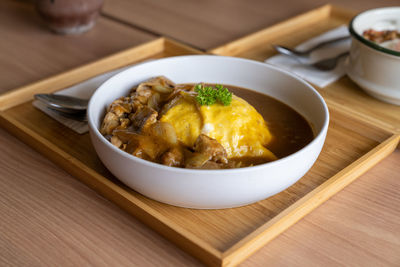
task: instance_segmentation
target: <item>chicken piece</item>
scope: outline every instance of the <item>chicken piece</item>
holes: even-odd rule
[[[142,89],[144,90],[136,91],[136,92],[133,97],[134,97],[134,101],[138,101],[140,103],[144,105],[148,105],[147,104],[149,100],[152,96],[155,93],[152,90],[148,89]]]
[[[133,95],[131,104],[132,110],[132,112],[135,112],[144,106],[140,101],[134,98],[134,97]]]
[[[218,163],[228,163],[227,154],[223,146],[219,143],[215,139],[211,138],[204,134],[200,134],[196,140],[194,146],[194,150],[199,153],[206,155],[210,158],[208,159]]]
[[[157,120],[158,113],[153,109],[146,106],[141,107],[143,108],[138,109],[135,113],[130,115],[130,119],[132,122],[133,127],[137,130],[140,131],[146,130],[150,125],[154,124]]]
[[[111,141],[112,144],[118,148],[121,148],[123,144],[123,142],[116,136],[112,136],[110,141]]]
[[[140,91],[153,90],[159,93],[165,94],[169,94],[173,92],[175,87],[175,84],[170,80],[163,76],[159,76],[151,79],[147,81],[140,84],[139,85],[136,90],[136,94],[142,92]]]
[[[112,134],[112,131],[120,125],[118,116],[114,113],[112,112],[108,112],[105,117],[102,123],[100,131],[103,135],[108,135]]]
[[[132,110],[131,99],[128,97],[121,97],[110,104],[107,109],[107,113],[102,123],[100,131],[103,135],[111,135],[114,129],[118,128],[125,128],[129,125],[129,120],[127,121],[126,117]]]
[[[114,131],[118,129],[118,130],[122,130],[128,128],[128,127],[131,123],[130,119],[128,118],[127,118],[121,117],[123,118],[119,118],[119,124],[114,130]]]
[[[196,153],[191,153],[191,155],[188,155],[185,161],[185,168],[197,169],[202,168],[202,167],[210,158],[210,156],[205,154],[194,152]]]
[[[215,161],[207,160],[209,156],[199,153],[195,152],[194,154],[185,161],[185,168],[196,169],[222,169],[229,168],[228,164],[213,162]]]
[[[182,150],[177,147],[173,147],[170,149],[162,155],[161,159],[161,163],[164,165],[176,167],[178,167],[182,166],[184,159],[184,155],[182,151]]]
[[[175,89],[175,85],[173,82],[162,76],[154,78],[140,84],[135,90],[131,92],[131,97],[133,98],[133,102],[137,104],[138,103],[145,105],[149,104],[153,109],[158,110],[159,108],[158,106],[161,100],[169,96]],[[162,98],[160,94],[164,95]]]
[[[122,97],[118,99],[111,103],[107,110],[107,112],[112,112],[116,114],[116,115],[120,117],[121,116],[125,113],[130,113],[132,109],[131,104],[130,105],[131,99],[128,97]]]
[[[224,164],[213,162],[215,161],[208,161],[200,167],[202,168],[200,169],[224,169]]]

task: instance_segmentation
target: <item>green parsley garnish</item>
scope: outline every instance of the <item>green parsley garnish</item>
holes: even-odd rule
[[[201,84],[197,84],[195,87],[195,91],[199,94],[196,97],[196,99],[200,105],[212,105],[217,102],[217,101],[226,106],[230,105],[232,98],[232,93],[226,88],[219,84],[215,85],[215,89],[213,86],[206,86]]]

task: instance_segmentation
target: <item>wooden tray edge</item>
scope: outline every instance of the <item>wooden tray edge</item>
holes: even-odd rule
[[[253,47],[255,47],[269,39],[267,36],[269,35],[274,36],[270,39],[274,39],[285,34],[285,29],[289,28],[292,32],[294,24],[296,28],[301,28],[310,23],[333,16],[346,19],[348,20],[356,15],[357,12],[333,5],[329,4],[301,14],[297,16],[263,29],[259,31],[245,36],[221,46],[206,51],[211,54],[226,56],[236,56],[241,53],[247,51]],[[325,99],[328,105],[335,108],[344,110],[354,117],[356,117],[365,122],[369,121],[374,123],[377,126],[392,133],[400,133],[400,127],[394,127],[391,123],[376,119],[370,116],[358,111],[347,105],[336,102],[335,100]]]
[[[170,220],[146,204],[134,197],[129,193],[115,185],[101,175],[86,166],[79,161],[11,117],[3,111],[33,99],[33,93],[50,93],[73,85],[105,72],[127,65],[128,60],[136,62],[163,51],[174,51],[180,54],[203,54],[204,52],[172,40],[163,37],[122,51],[70,70],[13,90],[0,95],[0,126],[59,166],[97,192],[113,202],[128,212],[171,242],[195,257],[210,265],[221,266],[222,260],[222,253],[194,235]]]
[[[179,43],[164,37],[162,37],[121,51],[72,69],[35,82],[6,92],[0,95],[0,111],[3,111],[14,106],[18,105],[33,99],[33,95],[38,92],[45,93],[50,93],[76,84],[86,80],[90,77],[93,77],[109,71],[115,69],[125,66],[127,61],[133,58],[135,62],[143,60],[153,55],[166,50],[177,49],[195,54],[203,53],[203,52]]]
[[[334,100],[330,99],[323,98],[327,104],[329,108],[333,108],[345,112],[350,116],[356,118],[360,121],[370,124],[374,125],[374,126],[391,133],[394,134],[399,134],[400,132],[400,128],[396,127],[389,123],[379,119],[375,118],[374,118],[359,111],[355,110],[350,106],[344,104],[338,103]]]
[[[396,150],[400,148],[400,134],[394,134],[345,168],[286,209],[274,218],[261,226],[253,232],[234,245],[223,253],[223,266],[235,266],[247,258],[298,221],[338,192],[351,183],[367,171]]]
[[[220,266],[222,261],[222,252],[214,248],[204,241],[173,222],[146,204],[137,199],[128,192],[120,188],[105,178],[62,150],[55,146],[44,138],[29,129],[3,112],[0,112],[0,125],[9,132],[59,166],[97,192],[113,202],[131,214],[136,218],[185,251],[206,263],[215,266]]]
[[[170,241],[207,264],[218,266],[226,266],[238,264],[321,204],[341,189],[337,189],[324,199],[317,196],[310,196],[318,200],[303,200],[323,185],[321,185],[284,211],[275,218],[258,228],[246,237],[224,252],[219,251],[174,223],[135,198],[136,202],[132,203],[127,192],[121,195],[106,187],[98,179],[102,176],[83,165],[76,159],[54,146],[45,139],[36,134],[6,115],[2,111],[19,104],[30,100],[31,98],[20,98],[28,92],[32,95],[37,92],[45,92],[43,88],[51,88],[47,91],[52,92],[72,85],[112,69],[119,68],[114,64],[126,65],[126,56],[135,57],[135,61],[148,57],[165,49],[181,49],[187,53],[199,54],[204,52],[165,38],[159,38],[74,69],[0,95],[0,123],[3,127],[33,148],[41,153],[71,174],[130,213]],[[324,184],[333,179],[345,179],[347,183],[342,188],[354,180],[393,151],[388,152],[395,141],[399,142],[399,136],[393,136],[388,139],[328,180]],[[315,11],[328,13],[323,15],[328,16],[332,10],[332,6],[327,5],[319,9],[307,12],[306,15]],[[370,164],[363,167],[362,172],[358,173],[355,167],[359,164],[364,164],[364,161]],[[304,208],[309,202],[315,206]],[[102,67],[93,69],[98,64]],[[79,72],[86,72],[84,77]],[[84,173],[78,171],[80,167]],[[375,152],[379,155],[374,157]]]
[[[163,50],[165,38],[159,38],[134,47],[133,47],[89,63],[38,81],[12,90],[4,93],[0,95],[0,111],[3,111],[14,106],[18,105],[33,99],[33,95],[38,92],[45,93],[50,93],[74,85],[87,79],[87,77],[93,77],[111,70],[124,66],[124,62],[126,62],[126,58],[133,57],[137,58],[138,61],[158,52]],[[113,68],[109,67],[113,64]]]
[[[304,25],[311,24],[320,20],[328,17],[332,15],[346,15],[349,13],[353,14],[354,12],[347,11],[344,9],[328,4],[315,9],[306,12],[273,25],[265,28],[261,30],[244,36],[226,44],[207,50],[207,52],[216,55],[235,56],[240,53],[265,42],[266,36],[272,35],[274,39],[278,36],[286,35],[287,28],[292,29],[291,25],[296,25],[296,27],[304,27]]]

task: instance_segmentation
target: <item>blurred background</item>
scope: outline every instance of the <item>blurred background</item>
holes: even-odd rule
[[[162,36],[166,36],[203,50],[210,49],[322,5],[329,3],[348,9],[359,11],[377,7],[398,5],[400,0],[352,0],[282,0],[278,1],[268,0],[184,0],[105,0],[103,5],[103,0],[0,0],[0,33],[2,37],[0,44],[1,54],[0,53],[1,92],[17,87],[80,65],[118,51]],[[92,25],[80,27],[81,34],[56,34],[50,30],[51,24],[67,25],[73,14]],[[56,5],[55,11],[50,9]]]

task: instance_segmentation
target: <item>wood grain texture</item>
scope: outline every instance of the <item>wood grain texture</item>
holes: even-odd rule
[[[154,55],[161,55],[164,50],[165,41],[162,37],[138,46],[124,50],[114,54],[76,68],[58,74],[22,87],[3,93],[0,98],[0,110],[6,109],[33,99],[33,95],[37,93],[50,93],[76,84],[85,80],[89,77],[93,77],[101,74],[127,65],[127,62],[139,62]]]
[[[2,217],[0,221],[0,266],[29,266],[58,265],[77,266],[88,265],[105,266],[114,265],[157,266],[199,266],[200,264],[131,216],[100,196],[4,131],[0,129],[0,147],[3,152],[0,156],[0,176],[1,186],[0,211]],[[398,150],[356,181],[270,243],[242,264],[244,266],[290,266],[332,266],[353,264],[361,266],[396,266],[400,261],[400,204],[400,178],[400,151]]]
[[[309,173],[298,183],[282,193],[253,205],[235,209],[211,211],[182,209],[159,203],[146,198],[123,185],[107,171],[97,158],[87,134],[79,135],[64,127],[33,107],[30,102],[33,94],[41,91],[53,92],[102,72],[143,60],[199,52],[191,48],[169,40],[162,38],[119,53],[28,86],[22,87],[0,97],[2,124],[25,142],[44,154],[76,177],[125,209],[167,238],[208,264],[217,265],[232,265],[242,261],[257,249],[276,236],[376,163],[393,150],[393,145],[397,145],[399,139],[386,140],[391,134],[372,125],[363,123],[354,118],[347,117],[345,113],[331,110],[331,122],[325,147],[318,161]],[[315,194],[315,189],[322,192]],[[358,163],[364,167],[357,168]],[[383,143],[374,149],[381,141]]]
[[[272,44],[278,44],[293,47],[304,41],[343,24],[347,24],[355,13],[328,6],[326,6],[307,13],[252,34],[211,50],[210,52],[218,55],[233,56],[252,59],[262,61],[278,53],[273,49]],[[323,88],[317,88],[328,104],[333,107],[343,110],[367,121],[393,132],[400,132],[400,106],[391,105],[373,98],[366,93],[346,76]]]
[[[203,1],[189,0],[185,1],[175,0],[166,0],[162,1],[152,0],[107,0],[103,12],[107,15],[129,23],[149,30],[153,32],[167,36],[203,49],[209,49],[223,44],[252,32],[256,31],[298,14],[328,3],[335,4],[358,11],[381,6],[395,6],[399,4],[398,0],[383,0],[379,1],[371,0],[358,1],[336,0],[304,0],[300,1],[286,0],[275,1],[271,0],[254,0],[250,2],[239,0],[222,0],[218,1],[208,0]]]
[[[176,266],[199,265],[196,261],[131,216],[100,196],[89,188],[54,165],[48,160],[0,129],[0,148],[2,152],[0,156],[0,181],[1,185],[0,190],[0,266],[80,266],[84,265],[107,266],[127,266],[131,265],[140,266]]]
[[[71,173],[126,209],[166,237],[209,264],[218,265],[232,265],[244,260],[247,256],[291,225],[390,153],[399,142],[398,137],[387,141],[391,134],[372,125],[347,116],[345,113],[331,109],[331,121],[324,148],[315,165],[299,182],[279,194],[258,203],[240,208],[221,210],[193,210],[174,207],[151,200],[126,187],[108,172],[98,159],[87,134],[79,135],[55,121],[33,107],[30,101],[2,110],[1,114],[3,126],[68,170]],[[171,56],[183,53],[197,52],[166,40],[157,41],[123,52],[125,62],[119,60],[121,54],[93,63],[93,69],[103,65],[113,68],[113,63],[124,64],[131,64],[135,58],[130,55],[138,55],[137,50],[144,52],[146,47],[156,52],[151,58]],[[80,73],[82,78],[93,73],[85,66],[78,69],[50,79],[54,80],[55,86],[45,80],[42,84],[42,90],[57,90],[57,81],[69,80],[66,77],[74,77],[75,72]],[[0,103],[13,103],[25,94],[29,96],[36,92],[38,86],[34,84],[0,97]],[[310,192],[324,183],[321,193]],[[370,151],[382,142],[383,147],[375,151]],[[162,53],[156,48],[161,45],[166,46]],[[2,97],[9,100],[2,102]],[[358,164],[364,166],[357,169]],[[330,181],[333,175],[335,180]]]
[[[85,265],[108,266],[112,265],[155,266],[197,266],[199,263],[121,210],[116,206],[104,199],[5,132],[0,129],[0,165],[0,180],[2,184],[0,188],[0,266],[80,266]],[[267,265],[282,266],[319,266],[323,265],[398,266],[400,251],[399,199],[400,181],[400,153],[396,152],[323,205],[265,247],[243,264],[249,266],[263,266]],[[26,70],[21,63],[13,72],[25,74],[11,76],[16,81],[2,80],[2,85],[13,82],[18,86],[79,64],[78,60],[67,66],[56,55],[46,58],[51,66],[47,69],[34,64],[43,61],[32,53],[24,50],[25,46],[20,45],[11,57],[1,53],[0,68],[4,74],[13,63],[13,58],[23,55],[25,61],[33,65]],[[12,23],[3,28],[4,22],[0,26],[0,31],[11,36],[14,29]],[[24,6],[19,2],[15,1],[5,9],[1,8],[0,21],[9,7]],[[31,36],[25,38],[21,37],[20,43],[36,42],[36,35]],[[93,38],[92,50],[104,45]],[[357,1],[347,3],[365,7],[364,2]],[[58,48],[63,48],[63,42],[58,42]],[[52,42],[54,36],[43,43]],[[6,19],[17,20],[13,15]],[[53,73],[51,67],[60,69]],[[15,8],[7,11],[15,13]],[[0,5],[6,7],[3,0]],[[92,55],[94,59],[100,55]],[[7,48],[14,45],[9,43]],[[45,48],[52,50],[51,46]]]
[[[101,17],[94,28],[90,31],[81,35],[56,35],[47,30],[31,4],[22,1],[8,0],[1,0],[0,5],[0,34],[1,38],[0,49],[0,93],[58,73],[118,51],[153,39],[155,36]]]
[[[400,150],[397,151],[315,210],[248,259],[242,266],[263,266],[267,263],[271,266],[400,266],[400,196],[399,192],[400,186]]]

